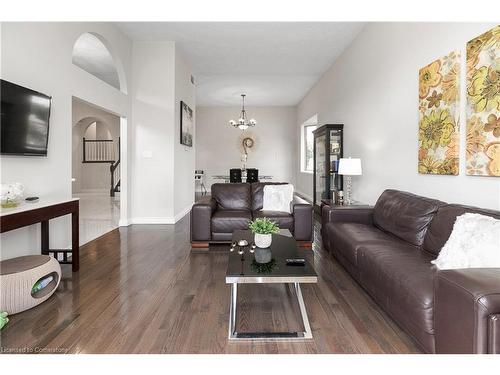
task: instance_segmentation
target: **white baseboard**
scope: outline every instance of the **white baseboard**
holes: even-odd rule
[[[185,208],[177,214],[175,216],[175,222],[177,222],[185,216],[191,211],[192,205],[191,203],[190,205]]]
[[[129,226],[131,224],[131,220],[127,219],[123,220],[124,219],[120,219],[118,224],[120,227],[125,226]]]
[[[174,224],[180,220],[186,215],[190,212],[192,205],[185,208],[173,217],[140,217],[132,218],[128,220],[120,220],[119,223],[120,226],[127,226],[133,224]]]
[[[131,218],[129,221],[130,224],[175,224],[175,218],[173,217],[137,217],[135,218]]]

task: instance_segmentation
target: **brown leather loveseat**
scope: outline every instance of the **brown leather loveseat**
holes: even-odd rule
[[[446,203],[396,190],[385,190],[373,208],[341,207],[337,208],[325,206],[322,211],[322,235],[324,245],[354,278],[373,298],[419,345],[425,351],[431,353],[500,353],[500,269],[479,269],[439,270],[429,262],[436,258],[451,233],[456,217],[466,212],[479,213],[500,219],[500,212],[472,207]]]
[[[216,183],[211,186],[211,196],[206,196],[197,201],[193,206],[191,212],[191,242],[193,248],[206,248],[211,243],[225,243],[231,241],[233,230],[247,229],[251,220],[261,217],[266,217],[276,222],[281,229],[289,229],[299,243],[304,246],[310,246],[313,234],[312,213],[312,206],[302,198],[295,196],[291,204],[291,213],[274,211],[262,211],[264,186],[270,184],[285,184],[281,183]]]

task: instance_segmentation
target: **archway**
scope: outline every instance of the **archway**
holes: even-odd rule
[[[124,70],[120,60],[113,51],[106,39],[97,33],[88,32],[81,34],[74,44],[72,54],[72,60],[73,64],[119,90],[127,94],[127,88]]]
[[[82,244],[92,240],[118,227],[121,213],[121,192],[120,139],[122,120],[119,116],[74,97],[72,103],[72,192],[74,197],[80,199],[80,238]]]

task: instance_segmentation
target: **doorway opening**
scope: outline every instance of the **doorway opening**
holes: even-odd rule
[[[121,157],[122,151],[121,135],[123,119],[112,113],[77,98],[72,98],[72,196],[80,199],[80,244],[86,243],[118,227],[120,222],[122,183],[121,173],[122,169]]]

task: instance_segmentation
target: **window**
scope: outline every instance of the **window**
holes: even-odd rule
[[[302,147],[301,151],[302,157],[302,165],[301,172],[312,173],[313,171],[313,155],[314,137],[313,132],[318,126],[314,124],[306,123],[303,125],[302,138]]]

